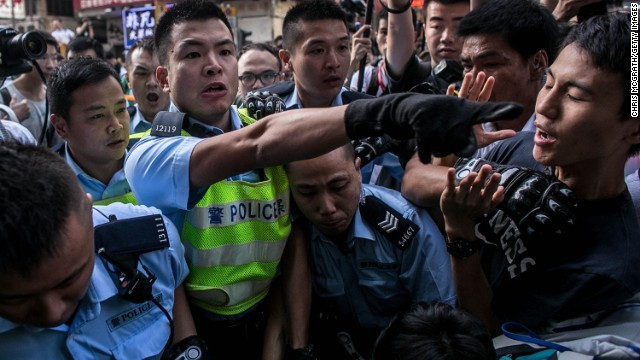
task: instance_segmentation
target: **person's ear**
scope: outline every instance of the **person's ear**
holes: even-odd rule
[[[547,69],[549,65],[548,60],[548,56],[545,50],[540,50],[530,57],[529,64],[530,76],[531,80],[538,81],[542,80]]]
[[[280,49],[278,53],[279,56],[285,69],[289,71],[293,71],[293,69],[290,60],[291,62],[291,55],[289,51],[288,50]]]
[[[158,66],[156,70],[156,76],[159,84],[161,88],[164,92],[170,92],[168,76],[168,71],[166,67],[164,66]]]
[[[68,125],[66,120],[60,116],[56,114],[51,114],[50,117],[50,121],[54,128],[56,132],[62,139],[67,140],[68,134]]]
[[[358,175],[358,179],[357,180],[361,183],[362,183],[362,179],[361,164],[362,160],[358,157],[356,156],[354,164]]]
[[[93,203],[93,199],[91,194],[89,193],[85,193],[85,197],[84,199],[85,203],[87,203],[89,204],[88,208],[89,206],[90,210]]]
[[[640,119],[638,118],[629,118],[625,120],[622,121],[629,122],[630,122],[629,131],[628,135],[627,136],[627,142],[631,145],[635,145],[640,144]]]

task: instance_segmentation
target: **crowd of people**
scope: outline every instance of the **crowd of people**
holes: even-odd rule
[[[184,0],[160,17],[152,37],[140,39],[128,50],[122,71],[94,38],[90,21],[83,18],[75,32],[54,21],[52,33],[37,31],[47,42],[46,53],[0,89],[5,118],[0,126],[0,358],[59,359],[491,359],[537,353],[538,358],[560,351],[612,358],[640,358],[640,119],[631,116],[630,15],[619,11],[585,17],[581,10],[594,0],[560,1],[510,0],[427,0],[417,12],[407,0],[387,0],[373,22],[355,29],[341,5],[331,0],[301,0],[288,9],[277,42],[249,44],[236,50],[232,27],[223,10],[209,0]],[[501,346],[513,327],[524,330],[537,346]],[[428,57],[416,44],[423,35]],[[509,344],[523,345],[522,334]]]

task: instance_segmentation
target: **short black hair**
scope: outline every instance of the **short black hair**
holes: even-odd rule
[[[14,143],[0,144],[0,218],[0,274],[17,274],[27,278],[42,261],[56,254],[61,247],[62,237],[68,218],[73,212],[82,209],[83,192],[74,174],[61,156],[44,147]]]
[[[343,22],[348,31],[349,25],[345,11],[336,3],[330,0],[302,0],[292,7],[286,14],[283,23],[283,49],[292,50],[293,46],[299,41],[302,34],[300,31],[300,23],[317,21],[330,19],[331,20],[338,20]]]
[[[73,104],[72,101],[72,93],[82,86],[94,84],[100,82],[108,77],[112,77],[120,84],[119,75],[112,65],[101,59],[87,58],[81,57],[63,61],[60,66],[54,69],[47,82],[47,95],[51,114],[56,114],[64,118],[69,122],[69,110]]]
[[[631,118],[631,61],[631,55],[630,14],[626,13],[612,13],[614,14],[595,16],[574,26],[564,40],[562,48],[573,44],[583,50],[595,66],[602,70],[616,74],[620,74],[623,80],[620,85],[623,90],[624,98],[620,114],[625,118]],[[632,155],[640,152],[640,143],[632,146],[631,151]]]
[[[154,36],[147,36],[137,41],[132,45],[128,51],[125,61],[128,68],[131,64],[132,56],[133,52],[137,49],[142,49],[140,50],[148,52],[153,55],[156,51]]]
[[[388,21],[389,14],[387,10],[383,8],[383,9],[380,10],[376,15],[374,26],[374,29],[377,33],[379,30],[380,25],[379,24],[381,20],[386,20]]]
[[[233,34],[232,28],[225,13],[215,4],[209,0],[185,0],[178,3],[167,11],[160,19],[155,30],[155,43],[160,64],[165,66],[168,59],[168,55],[171,48],[171,33],[174,25],[194,20],[201,21],[212,19],[220,19],[230,31],[232,38]]]
[[[264,51],[269,53],[274,56],[277,61],[279,71],[282,71],[282,64],[280,59],[278,55],[278,50],[273,46],[267,43],[260,42],[258,43],[251,43],[244,45],[238,55],[238,60],[247,52],[251,50]]]
[[[98,58],[103,59],[105,58],[104,53],[104,48],[102,44],[98,41],[94,39],[84,36],[80,36],[73,39],[69,44],[67,50],[67,55],[71,51],[75,52],[79,52],[84,51],[89,49],[93,49],[95,51]]]
[[[484,3],[469,13],[460,21],[457,30],[458,36],[487,35],[494,34],[503,36],[509,45],[522,56],[522,60],[527,60],[538,51],[545,50],[550,64],[556,58],[559,39],[559,28],[556,20],[548,8],[533,0],[492,0]]]
[[[470,0],[425,0],[422,7],[423,10],[426,10],[430,2],[437,2],[444,5],[448,5],[460,3],[465,3],[470,5]]]
[[[407,309],[399,312],[381,333],[376,342],[372,359],[377,360],[395,359],[399,360],[418,359],[466,360],[495,360],[496,354],[490,332],[479,320],[469,313],[461,309],[454,308],[448,304],[440,303],[429,304],[421,302],[412,305]]]
[[[55,47],[57,51],[59,49],[59,45],[57,40],[51,35],[51,33],[41,30],[34,30],[35,33],[37,33],[43,37],[47,45],[51,45]]]

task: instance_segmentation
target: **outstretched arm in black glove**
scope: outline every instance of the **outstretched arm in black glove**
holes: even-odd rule
[[[410,93],[394,94],[374,99],[357,100],[349,104],[345,113],[346,134],[353,139],[380,135],[385,133],[396,139],[416,139],[420,160],[425,163],[429,162],[432,154],[440,157],[453,153],[459,156],[470,156],[476,149],[476,142],[471,128],[475,124],[512,119],[521,114],[523,107],[514,103],[479,103],[443,95],[429,95]]]

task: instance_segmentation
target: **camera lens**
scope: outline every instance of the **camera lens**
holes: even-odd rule
[[[13,58],[20,58],[32,60],[42,57],[46,52],[47,45],[45,39],[40,34],[33,32],[26,32],[28,33],[21,34],[14,37],[7,43],[6,48],[9,55]]]

